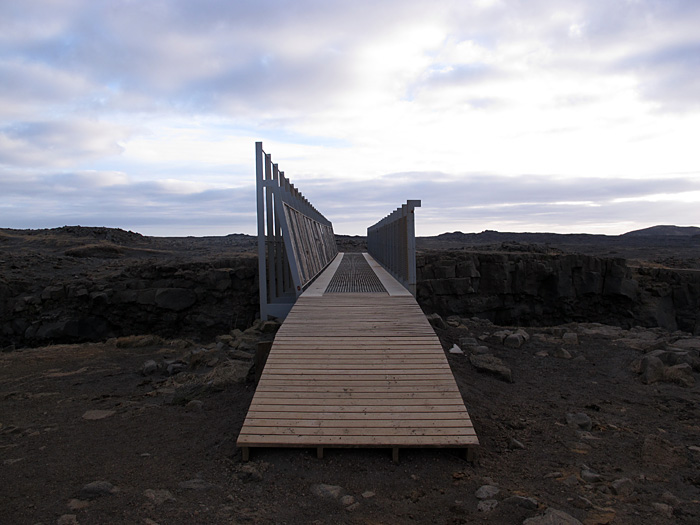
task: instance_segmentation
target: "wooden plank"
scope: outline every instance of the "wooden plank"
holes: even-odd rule
[[[409,399],[416,397],[460,397],[459,390],[455,388],[446,388],[437,385],[423,384],[423,388],[400,388],[401,385],[382,388],[371,387],[367,388],[346,387],[342,385],[334,385],[330,387],[296,387],[286,391],[284,388],[272,387],[265,385],[257,390],[256,394],[262,397],[275,396],[288,398],[303,397],[317,397],[321,399],[331,399],[335,397],[350,398],[355,397],[372,399],[385,398]]]
[[[454,380],[440,380],[410,381],[408,380],[400,381],[376,380],[374,381],[363,380],[361,381],[346,381],[347,387],[366,386],[390,387],[397,386],[420,387],[427,383],[447,387],[451,386]],[[339,385],[337,380],[321,380],[299,379],[282,379],[278,378],[265,378],[266,384],[278,386],[311,386],[326,387]]]
[[[352,388],[359,387],[392,387],[397,386],[418,387],[422,387],[427,383],[447,387],[451,386],[455,380],[441,380],[411,381],[407,380],[403,381],[397,381],[377,380],[373,381],[364,380],[360,381],[346,381],[347,386]],[[325,380],[293,379],[266,378],[265,381],[266,385],[283,386],[305,386],[329,387],[338,385],[338,380]]]
[[[322,412],[326,413],[335,412],[357,412],[365,414],[378,412],[387,413],[423,413],[448,412],[464,412],[464,405],[459,400],[433,399],[407,399],[397,406],[396,400],[337,399],[327,400],[335,404],[329,405],[325,404],[323,400],[318,399],[294,400],[267,399],[259,401],[250,407],[250,412],[279,411]]]
[[[446,358],[444,352],[440,354],[436,353],[436,348],[441,349],[439,344],[416,343],[412,344],[395,341],[381,342],[358,338],[354,341],[309,341],[305,339],[297,342],[291,342],[285,341],[275,345],[275,352],[274,356],[283,355],[291,356],[308,354],[318,357],[338,357],[348,353],[350,358],[355,354],[360,354],[367,351],[377,354],[377,357],[404,358],[420,357],[420,354],[426,354],[422,357]]]
[[[341,428],[335,427],[310,427],[288,426],[275,424],[270,426],[259,426],[251,427],[249,431],[252,434],[281,435],[310,436],[425,436],[476,436],[474,429],[461,427],[361,427],[345,426]]]
[[[350,427],[371,429],[378,428],[413,428],[417,427],[424,428],[449,428],[453,427],[460,428],[474,428],[470,425],[465,425],[463,419],[426,419],[422,420],[418,424],[416,420],[398,419],[350,419],[346,418],[342,419],[300,419],[278,418],[251,418],[248,424],[248,428],[273,426],[309,428],[350,428]]]
[[[404,400],[407,401],[419,399],[420,400],[432,399],[439,400],[453,400],[463,404],[461,397],[458,393],[441,391],[433,392],[396,392],[390,391],[382,393],[348,392],[337,391],[335,392],[312,392],[306,391],[296,392],[280,391],[276,392],[264,391],[258,391],[255,396],[257,400],[274,399],[283,399],[287,400],[304,399],[304,400],[311,399],[327,400],[340,399],[362,399],[370,401],[382,401],[387,402]]]
[[[376,379],[369,376],[381,376],[387,378],[398,378],[411,376],[411,379],[430,378],[450,378],[452,377],[449,371],[442,368],[420,368],[410,367],[401,368],[397,367],[389,369],[373,368],[361,368],[325,367],[323,368],[274,368],[267,372],[267,377],[274,377],[279,375],[300,377],[311,376],[317,377],[320,379],[330,376],[339,376],[344,377],[349,376],[356,379],[364,377],[370,379]],[[328,377],[331,379],[339,379],[335,377]]]
[[[313,447],[317,446],[334,447],[389,447],[394,446],[427,448],[432,447],[454,447],[479,445],[478,436],[334,436],[305,436],[289,434],[282,436],[266,434],[240,434],[238,444],[244,444],[249,447],[266,447],[270,446],[291,447]]]
[[[369,333],[350,335],[342,335],[337,330],[333,336],[321,336],[311,337],[307,334],[300,333],[295,336],[290,335],[280,334],[275,337],[275,345],[292,344],[298,344],[306,341],[316,344],[327,344],[331,343],[340,344],[366,343],[379,344],[403,344],[433,346],[438,342],[437,338],[429,335],[422,334],[415,337],[401,336],[395,336],[388,334],[376,334],[373,336]],[[323,329],[328,331],[328,326]]]
[[[416,358],[415,362],[394,362],[390,360],[371,360],[372,362],[363,362],[363,368],[358,368],[353,365],[351,360],[342,360],[344,359],[333,360],[327,363],[321,363],[313,359],[285,360],[275,359],[269,363],[276,369],[293,369],[314,370],[318,371],[323,370],[357,371],[362,370],[378,370],[382,367],[390,367],[401,370],[436,370],[441,371],[445,370],[443,363],[435,361],[430,361]]]
[[[296,400],[286,403],[281,400],[270,399],[258,402],[249,408],[252,413],[270,411],[325,412],[323,413],[340,412],[356,412],[364,414],[373,413],[408,413],[465,412],[464,405],[457,402],[449,402],[444,400],[408,400],[400,405],[384,402],[369,403],[366,399],[341,400],[337,399],[331,401],[336,404],[328,405],[319,400]]]
[[[347,365],[354,366],[357,362],[357,357],[348,358],[343,355],[334,356],[332,353],[328,353],[327,357],[323,358],[313,353],[306,353],[302,355],[290,356],[277,355],[268,361],[277,366],[281,366],[300,365],[313,367],[320,366],[343,366]],[[399,366],[444,365],[445,361],[444,358],[433,357],[429,354],[422,357],[381,357],[377,358],[369,357],[364,357],[361,362],[366,366],[383,366],[389,364]]]
[[[331,385],[325,386],[303,384],[302,386],[290,385],[272,385],[268,383],[257,387],[255,396],[260,392],[341,392],[350,394],[353,393],[382,393],[386,392],[399,393],[442,392],[455,392],[459,393],[457,386],[453,381],[446,385],[438,385],[430,383],[424,383],[418,386],[402,385],[389,385],[385,386],[371,385],[351,385],[353,386],[340,385],[336,382]]]
[[[250,411],[246,420],[246,428],[248,420],[265,419],[307,419],[322,418],[328,420],[354,420],[360,418],[367,420],[377,419],[375,420],[398,419],[418,421],[429,420],[454,420],[459,417],[460,412],[408,412],[398,413],[390,411],[384,412],[370,412],[366,413],[358,412],[326,412],[322,410],[305,412],[297,412],[287,410],[278,412],[256,411]],[[466,427],[470,426],[472,422],[466,422],[462,419]],[[416,426],[421,426],[418,422]]]
[[[469,447],[478,445],[478,439],[438,338],[412,296],[389,296],[385,294],[342,294],[320,295],[319,289],[312,293],[300,296],[278,332],[238,440],[240,446],[310,446],[322,450],[327,446],[408,447],[456,446]]]

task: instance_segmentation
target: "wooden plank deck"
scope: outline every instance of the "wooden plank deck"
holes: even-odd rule
[[[471,449],[478,445],[478,439],[440,343],[412,295],[397,291],[396,296],[385,293],[321,293],[317,290],[300,296],[278,332],[238,439],[246,460],[250,447],[314,447],[321,452],[324,447],[392,447],[396,461],[398,449],[406,447],[454,447]]]

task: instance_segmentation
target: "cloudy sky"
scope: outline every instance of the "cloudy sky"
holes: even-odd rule
[[[358,234],[408,199],[421,199],[424,206],[417,211],[418,235],[481,230],[620,233],[657,224],[700,225],[700,1],[691,0],[40,0],[0,1],[0,228],[44,228],[75,224],[118,227],[152,235],[217,235],[255,232],[254,144],[257,140],[318,209],[332,221],[337,233]]]

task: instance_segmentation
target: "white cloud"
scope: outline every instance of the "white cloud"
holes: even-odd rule
[[[89,98],[94,87],[82,78],[41,63],[28,63],[17,60],[3,60],[0,56],[0,76],[3,80],[0,84],[0,119],[31,119],[46,118],[47,114],[64,113],[75,104],[85,97]]]
[[[425,199],[419,215],[430,230],[461,222],[548,229],[635,223],[638,199],[646,199],[645,217],[665,216],[664,222],[688,222],[689,195],[700,178],[695,142],[700,122],[699,3],[678,0],[621,2],[571,0],[515,2],[500,0],[465,2],[402,0],[339,2],[264,0],[257,2],[163,2],[63,0],[46,3],[0,4],[0,147],[0,164],[35,190],[15,195],[15,218],[20,204],[29,207],[40,183],[51,182],[67,196],[89,189],[106,221],[126,220],[120,209],[129,209],[146,224],[174,222],[187,206],[202,206],[239,190],[252,201],[237,200],[241,231],[252,223],[253,145],[257,139],[323,212],[326,205],[346,228],[362,231],[354,210],[363,209],[363,220],[410,197]],[[83,209],[83,203],[52,200],[48,194],[41,205],[49,220],[65,210]],[[624,181],[636,181],[645,191],[637,195]],[[200,211],[216,228],[222,223],[206,210]],[[594,193],[586,185],[601,185],[605,199]],[[469,200],[479,194],[481,209]],[[494,174],[476,179],[471,173]]]
[[[91,159],[119,155],[122,149],[117,142],[128,136],[129,131],[121,126],[103,122],[81,119],[76,120],[25,122],[16,122],[4,129],[0,129],[0,164],[23,166],[48,166],[65,167]]]

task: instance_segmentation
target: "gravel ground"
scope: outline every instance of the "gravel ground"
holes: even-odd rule
[[[199,347],[186,341],[134,338],[91,344],[54,346],[0,354],[0,494],[1,522],[11,524],[102,524],[351,523],[374,524],[415,523],[544,523],[542,515],[558,511],[583,523],[697,523],[700,519],[700,404],[695,371],[684,382],[660,381],[645,385],[635,366],[646,352],[677,346],[679,337],[696,357],[700,341],[683,334],[670,334],[657,330],[623,330],[596,324],[530,329],[525,333],[466,318],[437,330],[447,350],[456,342],[464,353],[446,353],[482,444],[475,464],[453,450],[402,450],[400,464],[393,464],[389,449],[329,449],[320,461],[307,449],[254,449],[249,463],[242,463],[235,442],[255,389],[251,373],[244,379],[224,374],[235,350],[223,344],[203,348],[208,359],[192,359]],[[184,354],[182,372],[175,375],[141,373],[147,360],[168,364]],[[493,355],[511,373],[512,383],[502,375],[477,370],[478,355]]]

